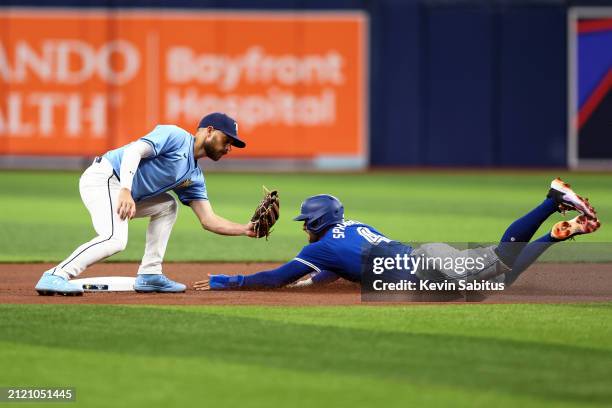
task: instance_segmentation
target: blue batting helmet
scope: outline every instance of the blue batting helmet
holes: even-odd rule
[[[309,197],[301,204],[301,212],[298,216],[294,218],[294,221],[305,221],[307,229],[313,233],[318,234],[325,229],[325,228],[343,221],[344,217],[344,208],[341,202],[333,196],[325,194],[322,194]]]

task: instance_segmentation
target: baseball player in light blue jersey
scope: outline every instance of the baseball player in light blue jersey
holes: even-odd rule
[[[232,147],[245,148],[245,142],[238,137],[238,126],[235,120],[222,113],[212,113],[201,119],[195,136],[174,125],[159,125],[148,134],[133,142],[96,158],[81,176],[79,186],[82,199],[90,214],[97,236],[80,246],[69,256],[55,267],[45,272],[35,287],[40,295],[82,295],[82,288],[70,283],[70,279],[79,275],[90,265],[125,249],[128,239],[128,220],[135,217],[151,217],[146,234],[146,246],[135,283],[134,289],[139,292],[185,292],[185,285],[170,280],[163,274],[162,263],[171,231],[177,217],[178,206],[173,196],[167,192],[172,191],[177,195],[182,204],[190,206],[204,229],[222,235],[255,237],[251,223],[241,224],[229,221],[215,214],[208,199],[204,176],[196,160],[207,157],[215,162],[230,152]]]
[[[337,198],[325,194],[309,197],[303,202],[300,213],[294,220],[302,222],[304,231],[308,234],[309,242],[291,261],[275,269],[250,275],[214,275],[195,283],[196,290],[210,290],[261,288],[276,288],[297,282],[297,286],[324,284],[341,278],[364,284],[367,279],[365,270],[371,266],[368,261],[373,253],[382,259],[412,258],[457,260],[470,258],[484,260],[480,263],[476,262],[460,270],[436,264],[410,262],[415,268],[392,271],[392,281],[404,280],[416,282],[420,280],[435,281],[490,281],[509,285],[551,245],[578,235],[594,232],[601,226],[595,211],[588,201],[575,193],[568,184],[555,178],[544,201],[508,227],[497,245],[460,251],[449,245],[442,243],[423,244],[418,248],[392,240],[370,225],[344,218],[344,207]],[[557,222],[550,232],[534,241],[530,241],[543,222],[556,212],[563,212],[572,210],[577,211],[580,215],[571,220]],[[308,279],[296,281],[309,275]]]

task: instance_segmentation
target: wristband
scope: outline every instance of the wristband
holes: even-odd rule
[[[244,282],[244,276],[240,275],[233,276],[223,275],[211,275],[209,281],[209,285],[211,290],[220,290],[238,288],[242,286]]]

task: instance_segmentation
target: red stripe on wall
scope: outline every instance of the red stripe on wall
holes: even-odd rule
[[[604,97],[612,88],[612,68],[610,68],[606,75],[603,79],[598,85],[580,109],[578,116],[578,128],[580,129],[586,122],[597,107],[601,102]]]
[[[590,33],[600,31],[605,31],[612,30],[612,18],[607,19],[587,20],[582,20],[578,22],[577,26],[579,34]]]

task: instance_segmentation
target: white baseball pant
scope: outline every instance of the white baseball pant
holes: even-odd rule
[[[119,181],[113,172],[112,165],[104,158],[96,160],[81,176],[79,186],[81,197],[90,214],[95,231],[99,235],[80,246],[67,258],[51,270],[54,274],[63,276],[68,279],[76,277],[90,265],[125,249],[128,241],[128,220],[120,220],[117,210],[118,195],[121,187]],[[146,248],[137,274],[162,274],[162,262],[170,235],[178,214],[178,206],[175,199],[169,193],[163,193],[157,196],[136,203],[136,218],[145,217],[151,217],[146,234]]]

